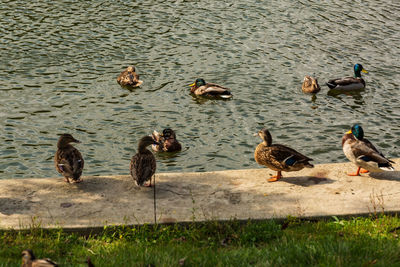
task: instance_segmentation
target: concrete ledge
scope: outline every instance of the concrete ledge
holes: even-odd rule
[[[361,177],[350,177],[345,174],[356,169],[352,163],[318,164],[312,169],[305,169],[299,172],[283,173],[284,179],[270,184],[266,179],[275,172],[265,168],[196,173],[156,173],[157,223],[166,223],[236,219],[240,220],[257,219],[285,218],[289,215],[306,218],[319,218],[327,216],[363,215],[383,211],[393,213],[400,212],[400,171],[366,174]],[[61,177],[32,179],[10,179],[0,180],[0,229],[26,229],[31,227],[54,228],[60,227],[74,231],[101,228],[105,225],[137,225],[154,223],[153,202],[153,188],[137,188],[129,175],[120,176],[83,176],[84,182],[79,184],[66,184]],[[400,170],[400,159],[395,159],[395,169]]]

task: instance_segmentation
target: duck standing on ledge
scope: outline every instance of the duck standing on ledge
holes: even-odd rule
[[[305,93],[310,93],[315,94],[319,92],[320,91],[320,87],[318,83],[317,79],[314,78],[310,76],[306,75],[304,78],[302,86],[302,91]]]
[[[364,89],[366,84],[365,85],[365,81],[361,78],[361,72],[367,73],[369,72],[365,70],[361,64],[355,64],[354,67],[354,77],[350,77],[334,79],[329,80],[326,84],[330,89],[347,90],[353,90]]]
[[[81,143],[69,134],[62,134],[59,139],[57,145],[57,150],[54,158],[56,170],[64,176],[66,182],[70,183],[71,178],[73,182],[78,183],[82,181],[80,177],[82,173],[84,165],[84,161],[82,156],[80,152],[74,147],[69,144],[73,142],[76,143]]]
[[[28,249],[22,252],[22,263],[21,267],[51,267],[58,266],[56,263],[49,259],[36,259],[35,255],[34,255],[32,250]]]
[[[226,88],[216,84],[210,83],[206,83],[204,79],[200,78],[197,78],[195,82],[189,85],[191,88],[191,93],[197,95],[213,97],[230,98],[232,97],[232,93],[231,93],[229,88]]]
[[[135,72],[135,68],[134,66],[130,66],[118,76],[117,81],[120,85],[127,86],[137,87],[139,86],[144,82],[140,80],[139,79],[139,75]]]
[[[161,134],[154,130],[152,135],[153,139],[159,144],[153,144],[152,147],[153,150],[158,152],[162,151],[167,152],[171,152],[180,151],[181,149],[181,145],[176,138],[176,134],[175,133],[172,129],[168,128],[167,128],[165,129],[164,129],[162,134]]]
[[[356,173],[349,173],[348,176],[358,176],[362,173],[374,172],[391,171],[395,171],[391,163],[395,163],[388,159],[380,152],[377,149],[368,139],[364,138],[364,133],[363,129],[359,124],[354,124],[350,131],[346,132],[342,139],[342,145],[343,151],[346,157],[358,167]],[[365,170],[361,170],[362,167]]]
[[[272,182],[277,181],[282,178],[281,172],[284,171],[288,172],[295,171],[299,171],[305,167],[309,168],[313,168],[314,166],[308,162],[313,160],[305,156],[298,152],[293,149],[283,145],[277,144],[272,144],[272,139],[271,135],[267,129],[264,128],[257,133],[263,141],[256,147],[254,156],[257,163],[265,166],[277,172],[277,176],[273,176],[267,181]]]
[[[138,146],[138,152],[132,157],[130,165],[130,172],[132,177],[138,186],[142,186],[146,182],[150,180],[150,184],[146,186],[151,187],[151,179],[154,174],[156,170],[156,160],[152,152],[147,149],[146,147],[153,144],[158,144],[158,142],[154,141],[151,136],[145,136],[140,139]]]

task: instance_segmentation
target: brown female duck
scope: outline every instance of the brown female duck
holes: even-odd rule
[[[310,93],[315,94],[319,92],[320,91],[320,87],[318,83],[317,79],[314,78],[310,76],[306,75],[304,78],[302,86],[302,91],[305,93]]]
[[[72,179],[72,182],[78,183],[82,181],[80,177],[82,173],[84,165],[84,161],[82,156],[80,152],[74,147],[69,144],[73,142],[76,143],[81,143],[69,134],[64,134],[60,136],[57,145],[57,150],[54,158],[56,170],[60,173],[65,177],[65,181],[69,183],[71,181],[68,179]]]
[[[35,255],[34,255],[32,250],[28,249],[22,252],[22,263],[21,267],[51,267],[58,266],[57,263],[56,263],[49,259],[36,259]]]
[[[130,66],[118,76],[117,81],[120,85],[127,86],[137,87],[139,86],[144,82],[140,80],[139,79],[139,75],[135,72],[135,68],[134,66]]]
[[[310,168],[315,167],[309,163],[312,159],[305,156],[295,150],[283,145],[277,144],[272,144],[272,139],[271,135],[268,130],[264,128],[257,133],[261,138],[264,141],[256,147],[254,156],[256,161],[258,164],[266,166],[271,169],[277,171],[277,175],[272,177],[267,181],[272,182],[277,181],[282,178],[281,172],[284,171],[288,172],[293,171],[298,171],[306,167]]]
[[[197,78],[195,82],[189,85],[191,88],[191,93],[197,95],[213,97],[230,98],[232,97],[232,93],[231,93],[229,88],[226,88],[216,84],[210,83],[206,83],[204,79],[200,78]]]
[[[156,170],[156,160],[152,152],[147,149],[146,147],[153,144],[157,144],[157,142],[153,140],[152,136],[145,136],[140,139],[138,146],[138,152],[132,157],[130,165],[130,172],[132,177],[138,186],[142,186],[145,182],[150,180],[150,184],[146,186],[151,187],[151,178],[154,174]]]
[[[176,138],[176,134],[175,133],[172,129],[168,128],[167,128],[163,130],[162,134],[161,134],[154,130],[152,135],[153,139],[159,144],[153,144],[152,147],[153,150],[158,152],[162,151],[167,152],[171,152],[180,151],[181,149],[181,145]]]

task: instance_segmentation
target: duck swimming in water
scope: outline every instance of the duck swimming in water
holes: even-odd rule
[[[131,176],[134,180],[138,186],[142,186],[146,182],[150,180],[150,184],[146,186],[151,187],[151,179],[154,174],[156,170],[156,160],[152,152],[147,149],[146,147],[153,144],[159,144],[150,136],[145,136],[140,139],[138,146],[138,152],[132,157],[130,165],[130,170]]]
[[[22,252],[22,263],[21,267],[51,267],[58,266],[57,263],[56,263],[49,259],[36,259],[35,255],[34,255],[32,250],[28,249]]]
[[[345,90],[355,90],[364,89],[366,84],[365,83],[361,76],[361,72],[367,73],[369,72],[365,70],[361,64],[355,64],[354,67],[354,77],[349,77],[334,79],[329,80],[326,84],[330,89]]]
[[[295,171],[299,171],[305,167],[310,168],[315,167],[308,162],[313,160],[307,157],[293,149],[283,145],[277,144],[272,144],[272,138],[270,132],[264,128],[257,133],[263,141],[256,147],[254,155],[255,159],[258,164],[263,165],[277,172],[277,176],[273,176],[267,181],[272,182],[277,181],[282,178],[281,172],[284,171],[288,172]]]
[[[213,83],[206,83],[204,79],[200,78],[197,78],[195,82],[189,85],[191,88],[191,93],[192,93],[199,96],[218,97],[225,98],[231,98],[232,94],[229,89]]]
[[[118,76],[117,81],[120,85],[127,86],[138,87],[144,82],[140,80],[139,81],[139,76],[135,71],[135,67],[133,66],[129,66],[125,71],[121,72],[122,73]]]
[[[304,78],[302,86],[302,91],[305,93],[310,93],[315,94],[319,92],[320,91],[320,87],[318,83],[317,79],[314,78],[310,76],[306,75]]]
[[[162,134],[161,134],[154,130],[152,135],[153,139],[159,144],[153,144],[152,147],[153,150],[159,152],[161,151],[166,152],[171,152],[180,151],[181,149],[181,145],[176,138],[176,134],[175,133],[172,129],[168,128],[167,128],[163,130]]]
[[[62,134],[59,139],[57,145],[57,150],[54,158],[56,170],[64,176],[66,182],[70,183],[70,179],[72,179],[72,182],[78,183],[82,181],[81,176],[83,169],[84,165],[84,161],[82,156],[78,149],[77,149],[69,143],[81,143],[69,134]]]
[[[354,124],[350,131],[346,132],[342,139],[342,145],[343,151],[346,157],[358,167],[356,173],[351,173],[347,175],[352,176],[358,176],[362,173],[374,172],[391,171],[395,171],[391,163],[395,163],[394,162],[386,158],[368,139],[364,138],[364,133],[363,129],[359,124]],[[360,169],[363,168],[364,170]]]

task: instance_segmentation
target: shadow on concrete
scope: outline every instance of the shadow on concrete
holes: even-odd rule
[[[10,198],[0,198],[0,213],[5,215],[20,214],[26,213],[30,210],[32,205],[34,202],[22,199]]]
[[[336,181],[325,177],[307,176],[298,176],[296,177],[284,177],[279,181],[286,182],[292,184],[301,186],[306,187],[312,186],[320,184],[330,184],[335,182]]]
[[[389,180],[400,181],[400,171],[386,171],[384,172],[380,172],[370,173],[369,176],[376,179],[383,180]]]

